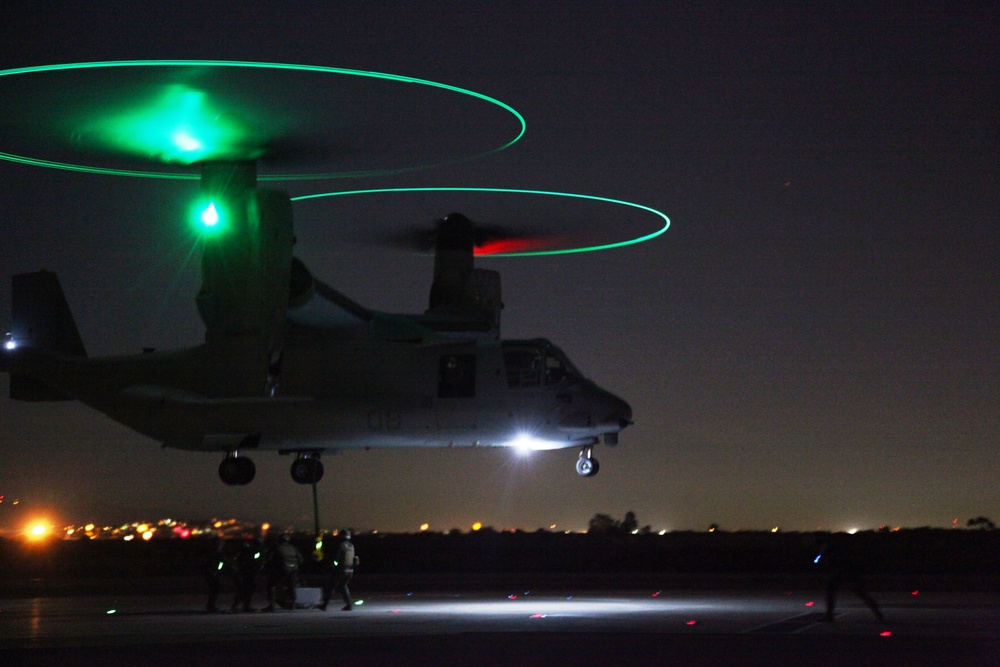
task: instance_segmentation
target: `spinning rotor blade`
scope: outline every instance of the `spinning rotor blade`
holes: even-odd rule
[[[214,99],[206,91],[183,84],[170,84],[159,88],[123,111],[97,114],[81,123],[72,133],[73,145],[79,150],[187,166],[197,163],[215,161],[237,162],[262,159],[270,164],[327,159],[346,152],[345,144],[323,138],[287,131],[271,119],[232,110],[240,105],[223,99]]]
[[[378,244],[424,252],[446,249],[468,249],[478,256],[509,252],[531,251],[554,247],[563,242],[561,237],[543,234],[531,225],[516,225],[478,224],[459,213],[452,213],[440,219],[431,226],[414,227],[374,239]]]

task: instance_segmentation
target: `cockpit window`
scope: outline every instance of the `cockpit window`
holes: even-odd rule
[[[533,348],[516,348],[504,350],[504,360],[507,376],[508,387],[536,387],[540,385],[541,361],[541,351]]]
[[[567,381],[570,374],[566,364],[560,358],[553,356],[546,356],[546,366],[545,385],[555,385]]]
[[[542,385],[551,386],[566,383],[580,376],[578,372],[562,351],[545,341],[527,341],[527,342],[504,344],[504,362],[506,370],[508,387],[537,387]]]

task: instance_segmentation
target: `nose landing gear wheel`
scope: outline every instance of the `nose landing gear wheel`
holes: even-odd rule
[[[255,475],[255,466],[252,460],[246,457],[240,457],[231,455],[227,455],[220,464],[218,469],[218,473],[222,481],[228,485],[247,485],[252,481]]]
[[[320,481],[324,472],[322,463],[317,457],[311,456],[296,458],[291,467],[291,476],[296,483],[303,484],[313,484]]]
[[[599,464],[597,460],[591,457],[586,456],[581,453],[581,455],[576,464],[576,470],[579,475],[587,477],[591,477],[597,474],[599,470]]]

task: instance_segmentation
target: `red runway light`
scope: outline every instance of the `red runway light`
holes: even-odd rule
[[[691,626],[695,625],[697,621],[693,620],[690,620],[686,622],[686,625]]]
[[[811,607],[814,606],[815,602],[813,601],[809,601],[805,603],[806,608],[807,607]]]
[[[884,631],[880,633],[881,638],[882,637],[888,637],[892,635],[891,631]]]

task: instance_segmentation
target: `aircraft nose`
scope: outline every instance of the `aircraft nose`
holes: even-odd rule
[[[592,383],[589,383],[575,402],[568,403],[565,407],[569,408],[558,421],[559,430],[582,437],[603,434],[606,439],[616,437],[619,432],[633,423],[631,406],[624,400]]]
[[[601,416],[600,423],[607,428],[619,431],[632,424],[632,410],[630,405],[626,401],[615,395],[601,388],[600,393],[600,407],[599,411],[595,410],[595,416]]]
[[[632,419],[632,410],[630,405],[624,400],[611,394],[612,406],[610,412],[612,417],[612,421],[617,420],[620,430],[634,423]]]

